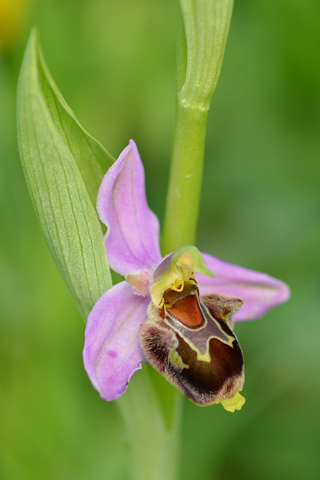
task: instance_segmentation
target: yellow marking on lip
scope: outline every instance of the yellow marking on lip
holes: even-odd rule
[[[170,358],[171,360],[174,364],[176,366],[181,370],[185,368],[189,369],[189,365],[185,364],[182,359],[180,355],[178,354],[176,350],[172,350],[170,354]]]
[[[168,322],[165,318],[163,319],[165,323],[179,335],[189,346],[192,350],[196,352],[197,360],[205,362],[210,363],[212,359],[211,358],[209,348],[211,339],[216,339],[221,342],[233,348],[234,337],[227,334],[216,320],[210,313],[207,307],[200,302],[200,309],[205,309],[206,313],[212,320],[221,332],[228,340],[224,340],[216,335],[209,335],[206,341],[206,346],[205,353],[201,353],[201,352],[190,339],[185,336],[183,332],[178,327],[173,324]],[[192,332],[198,332],[206,328],[208,324],[208,320],[206,316],[202,311],[202,315],[204,319],[204,323],[199,327],[190,329],[187,326],[180,322],[183,328]],[[167,316],[175,322],[180,320],[177,319],[167,311]]]

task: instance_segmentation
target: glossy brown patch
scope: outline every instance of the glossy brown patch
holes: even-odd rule
[[[179,344],[177,351],[181,357],[183,362],[188,364],[189,368],[177,373],[176,378],[184,385],[186,395],[198,404],[207,404],[225,397],[230,397],[237,391],[242,388],[243,380],[243,356],[238,342],[235,340],[232,347],[216,339],[211,339],[209,349],[211,360],[210,362],[198,361],[196,352],[181,338],[178,336]]]
[[[186,326],[193,328],[201,326],[203,322],[203,318],[198,304],[196,295],[191,294],[183,297],[175,301],[170,308],[166,310],[178,320]]]

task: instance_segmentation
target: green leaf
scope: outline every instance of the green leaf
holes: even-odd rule
[[[200,107],[207,110],[209,109],[211,98],[219,79],[233,8],[233,0],[179,0],[183,19],[183,26],[179,45],[178,66],[179,76],[178,74],[179,101],[186,106],[191,105]]]
[[[103,176],[114,160],[103,147],[82,128],[55,85],[46,66],[40,48],[37,33],[35,29],[31,34],[24,57],[18,85],[17,109],[18,139],[21,162],[30,193],[42,230],[59,269],[71,292],[82,314],[86,318],[96,301],[112,284],[102,231],[95,207],[97,192]]]

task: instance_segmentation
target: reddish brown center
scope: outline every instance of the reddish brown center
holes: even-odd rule
[[[187,327],[195,328],[201,326],[203,322],[203,318],[197,302],[197,296],[193,294],[189,294],[175,301],[170,308],[167,308],[167,311],[171,313],[174,317]]]

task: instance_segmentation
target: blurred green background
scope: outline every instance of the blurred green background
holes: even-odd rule
[[[268,0],[238,0],[235,7],[221,78],[214,98],[209,120],[205,170],[198,236],[198,248],[230,262],[266,272],[287,282],[292,287],[292,299],[256,322],[237,325],[236,332],[244,352],[246,363],[245,407],[231,416],[219,406],[202,409],[185,400],[181,479],[223,480],[320,479],[319,281],[320,73],[319,53],[320,37],[320,4],[318,0]],[[82,362],[84,325],[54,264],[37,223],[19,165],[15,129],[15,90],[22,57],[31,26],[38,25],[46,59],[52,75],[67,101],[85,127],[116,157],[132,137],[136,141],[145,165],[149,204],[162,221],[174,122],[175,82],[175,50],[177,23],[177,1],[167,0],[0,0],[0,193],[1,197],[0,280],[0,478],[4,480],[23,479],[101,479],[126,480],[127,443],[115,405],[102,402],[84,372]]]

